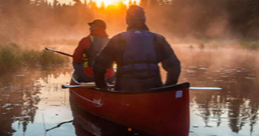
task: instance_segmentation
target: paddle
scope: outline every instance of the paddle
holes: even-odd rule
[[[69,88],[96,88],[96,87],[93,83],[92,85],[90,84],[85,84],[81,85],[62,85],[63,90],[64,89]],[[113,86],[112,85],[112,87],[113,87]]]
[[[78,85],[62,85],[63,90],[64,89],[69,88],[96,88],[96,86],[94,82],[88,82],[90,83],[85,83]],[[112,88],[114,88],[114,85],[110,85],[109,83],[109,87]]]
[[[222,90],[222,88],[216,87],[189,87],[189,90]]]
[[[69,54],[59,51],[45,47],[45,50],[53,51],[54,52],[64,55],[71,57],[73,56],[70,54]]]
[[[95,84],[93,83],[86,83],[88,84],[76,85],[62,85],[63,90],[64,89],[69,88],[96,88]],[[222,90],[222,88],[216,87],[189,87],[189,90]],[[110,85],[110,87],[114,87],[114,85]]]

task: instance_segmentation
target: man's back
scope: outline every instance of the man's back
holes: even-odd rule
[[[150,88],[159,87],[163,85],[161,80],[159,66],[158,68],[158,63],[162,62],[162,66],[167,72],[167,79],[165,85],[169,85],[177,83],[180,72],[180,63],[178,59],[174,53],[171,47],[167,42],[163,36],[150,32],[148,28],[145,23],[145,13],[143,8],[136,5],[132,5],[127,11],[126,20],[128,26],[127,28],[127,32],[120,33],[112,38],[97,57],[96,57],[94,65],[94,77],[97,87],[102,88],[106,88],[107,84],[104,79],[104,73],[107,68],[114,63],[114,60],[117,64],[117,68],[115,90],[132,91],[139,91],[146,90]]]
[[[94,81],[93,78],[93,74],[92,67],[95,57],[100,51],[103,47],[107,43],[109,39],[105,29],[106,29],[106,25],[104,21],[98,19],[94,21],[90,23],[89,22],[90,28],[90,35],[81,39],[77,47],[74,52],[73,57],[73,64],[75,71],[75,72],[81,82],[90,82]],[[112,77],[114,73],[113,68],[112,70],[111,68],[107,70],[106,78],[110,78]]]
[[[145,90],[149,88],[159,87],[163,85],[161,80],[159,68],[156,67],[159,62],[163,62],[163,68],[167,71],[171,71],[176,72],[176,77],[173,79],[168,79],[172,82],[168,84],[175,84],[179,76],[180,70],[180,63],[170,46],[162,36],[157,34],[153,33],[152,32],[153,36],[148,38],[149,42],[150,42],[148,46],[142,44],[147,44],[144,39],[141,40],[142,47],[137,48],[137,50],[134,55],[135,61],[138,61],[142,59],[142,64],[150,65],[151,71],[147,68],[145,69],[145,66],[138,68],[143,70],[142,73],[150,73],[147,77],[138,77],[133,75],[133,73],[129,73],[125,72],[125,59],[128,63],[127,59],[131,59],[131,57],[125,57],[129,49],[126,47],[132,46],[128,41],[128,44],[124,33],[116,35],[112,38],[96,59],[94,69],[97,67],[100,67],[104,65],[112,63],[111,61],[115,61],[117,65],[116,83],[115,88],[117,90],[121,90],[134,91]],[[95,72],[95,80],[97,84],[102,82],[99,76],[101,72],[97,69]],[[131,71],[133,68],[136,74],[137,70],[136,63],[130,63],[127,66],[131,67]],[[146,52],[150,52],[150,60],[145,58]],[[143,38],[142,36],[135,38],[129,36],[131,40],[135,40],[139,38]],[[133,32],[139,33],[142,30],[130,30]],[[170,58],[173,61],[165,61]],[[136,45],[136,41],[131,43]],[[142,57],[139,59],[135,58],[137,57]],[[134,64],[135,67],[131,65]],[[154,50],[154,53],[151,51]],[[135,48],[131,50],[135,50]],[[153,61],[156,60],[156,62]],[[153,72],[152,70],[153,67]]]

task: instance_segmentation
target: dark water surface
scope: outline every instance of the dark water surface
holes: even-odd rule
[[[179,57],[182,63],[182,72],[179,82],[190,82],[192,87],[222,87],[223,91],[190,91],[190,115],[191,119],[190,130],[190,136],[259,136],[259,78],[259,55],[258,51],[250,51],[242,49],[220,48],[207,49],[189,48],[177,49],[175,51]],[[73,116],[69,101],[69,93],[67,89],[61,89],[61,85],[69,83],[72,70],[70,65],[65,67],[55,67],[43,69],[31,70],[26,70],[19,73],[1,76],[0,83],[0,136],[73,136],[90,135],[79,128],[81,127],[73,122]],[[132,131],[127,132],[132,135],[142,135],[142,133],[136,132]],[[161,75],[165,76],[163,70]],[[125,128],[120,128],[129,131]],[[113,131],[116,135],[116,130]]]

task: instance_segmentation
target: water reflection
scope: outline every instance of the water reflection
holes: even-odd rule
[[[222,87],[223,91],[190,91],[190,109],[191,123],[190,136],[259,136],[259,131],[258,118],[259,114],[258,110],[259,106],[259,56],[258,52],[254,52],[235,49],[204,49],[202,50],[193,48],[177,49],[176,47],[176,52],[182,62],[182,71],[179,82],[190,82],[192,87]],[[79,116],[96,123],[96,128],[102,128],[101,132],[112,135],[116,134],[131,135],[147,135],[137,130],[128,131],[128,127],[104,121],[100,119],[89,116],[85,113],[80,115],[74,106],[69,104],[69,91],[60,89],[61,84],[68,84],[70,80],[71,67],[66,68],[62,67],[56,68],[49,68],[33,70],[29,70],[19,73],[2,76],[0,78],[0,124],[0,135],[7,136],[21,136],[19,135],[29,136],[33,135],[46,136],[60,135],[65,136],[73,136],[90,135],[77,122]],[[62,124],[61,126],[47,132],[45,130],[52,128],[63,122],[74,120],[73,122]],[[162,77],[164,75],[162,70]]]
[[[259,59],[259,53],[255,53],[249,54],[249,51],[239,50],[233,50],[223,49],[221,50],[195,50],[197,51],[189,50],[191,55],[185,55],[183,58],[183,71],[181,77],[181,81],[190,81],[192,86],[218,86],[224,89],[221,91],[191,91],[190,95],[191,99],[191,105],[192,117],[197,119],[192,119],[191,130],[191,135],[199,134],[210,135],[222,135],[222,131],[231,136],[236,134],[241,135],[259,135],[257,131],[255,131],[255,127],[258,127],[258,110],[259,98],[258,100],[259,92],[259,82],[258,75],[259,67],[256,63]],[[233,133],[229,133],[229,131],[224,129],[228,126]],[[197,120],[198,118],[202,119],[202,122]]]
[[[43,71],[39,70],[24,71],[20,73],[17,73],[1,75],[0,80],[0,93],[1,91],[0,102],[1,106],[0,111],[1,115],[0,116],[0,123],[3,125],[0,125],[0,136],[12,136],[18,130],[20,131],[18,135],[26,135],[26,131],[28,130],[28,124],[36,124],[35,119],[36,113],[39,108],[39,103],[41,100],[40,95],[42,94],[41,90],[43,86],[37,82],[41,77],[44,81],[51,75],[57,76],[65,72],[66,70],[61,71],[56,68],[48,68]]]
[[[38,109],[37,105],[40,99],[39,100],[38,94],[40,93],[38,87],[31,87],[32,83],[27,81],[23,76],[20,76],[10,77],[9,76],[5,78],[1,78],[1,83],[5,84],[5,86],[1,85],[1,90],[0,88],[1,93],[0,102],[1,106],[0,111],[1,124],[0,129],[1,130],[0,135],[11,135],[15,131],[12,127],[12,123],[17,121],[19,125],[22,129],[24,133],[25,132],[27,128],[27,124],[30,122],[34,123],[34,118],[36,110]]]

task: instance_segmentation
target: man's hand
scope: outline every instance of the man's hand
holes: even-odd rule
[[[99,90],[104,91],[109,91],[113,90],[114,86],[114,85],[107,84],[107,86],[105,87],[99,88]]]

